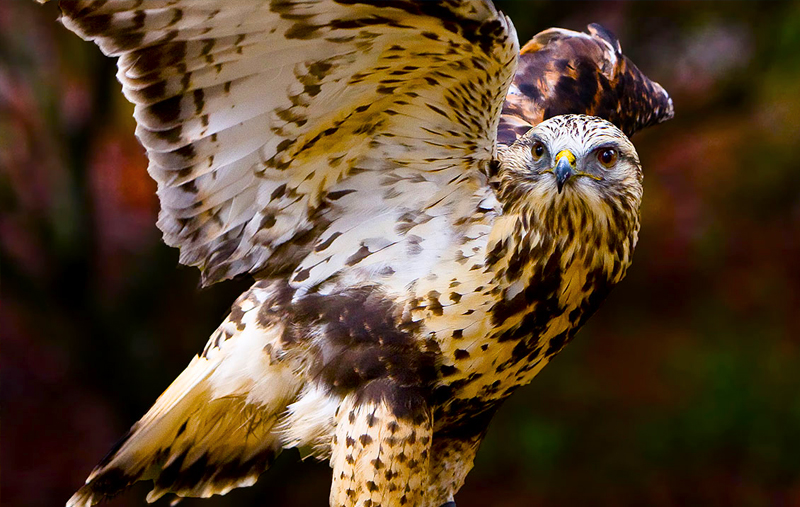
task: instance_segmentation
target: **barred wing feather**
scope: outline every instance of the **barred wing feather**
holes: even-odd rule
[[[339,255],[343,262],[365,245],[357,224],[364,217],[424,208],[450,185],[449,193],[470,193],[494,154],[498,118],[516,63],[518,45],[512,23],[487,1],[463,0],[445,2],[322,0],[315,1],[191,0],[69,0],[61,3],[63,25],[96,43],[106,55],[119,57],[117,74],[126,97],[135,104],[136,132],[150,159],[149,172],[158,184],[161,211],[158,222],[166,243],[180,248],[180,262],[201,268],[205,285],[247,272],[292,273],[296,282],[302,281],[300,261],[322,243],[336,240],[322,234],[338,223],[355,251]]]

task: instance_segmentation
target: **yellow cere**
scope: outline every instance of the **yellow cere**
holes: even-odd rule
[[[575,166],[576,158],[574,154],[569,150],[566,149],[559,152],[555,157],[556,164],[562,157],[566,157],[571,166]]]

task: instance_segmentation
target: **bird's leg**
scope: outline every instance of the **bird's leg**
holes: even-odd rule
[[[336,428],[332,443],[331,465],[333,469],[333,480],[330,498],[331,507],[383,507],[406,506],[421,507],[426,505],[432,432],[431,413],[423,396],[413,388],[395,387],[381,379],[345,397],[336,414]]]
[[[457,507],[453,498],[464,483],[467,475],[473,466],[474,459],[485,431],[473,434],[469,431],[465,432],[461,431],[457,434],[434,433],[431,451],[429,488],[427,497],[431,506]]]

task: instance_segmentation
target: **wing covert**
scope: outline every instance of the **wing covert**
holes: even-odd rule
[[[668,120],[673,116],[672,100],[662,87],[649,79],[623,54],[620,43],[612,33],[598,24],[590,24],[586,33],[552,27],[537,34],[522,48],[518,68],[504,106],[498,131],[498,143],[509,145],[533,126],[551,117],[563,114],[584,114],[602,117],[613,123],[629,136],[645,127]]]
[[[148,171],[157,182],[161,208],[158,223],[167,244],[180,248],[180,262],[201,268],[205,285],[249,271],[292,271],[305,254],[318,247],[322,233],[338,222],[340,232],[355,229],[360,217],[385,214],[387,210],[421,210],[440,196],[442,189],[478,176],[492,158],[500,109],[515,68],[518,46],[512,24],[487,1],[416,2],[403,0],[378,2],[340,1],[166,0],[61,1],[63,25],[95,43],[106,55],[119,57],[117,74],[126,97],[135,105],[136,132],[150,159]]]

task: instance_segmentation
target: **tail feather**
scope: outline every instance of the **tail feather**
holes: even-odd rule
[[[234,307],[235,323],[230,316],[212,337],[202,355],[195,357],[184,371],[158,399],[154,405],[94,470],[83,487],[67,502],[68,507],[87,507],[116,494],[139,480],[153,480],[155,486],[146,499],[151,503],[170,491],[178,496],[207,497],[216,494],[224,494],[237,487],[252,485],[281,450],[280,435],[276,424],[298,392],[300,383],[292,366],[275,357],[279,348],[280,324],[265,326],[255,318],[261,301],[248,301],[246,294]]]

